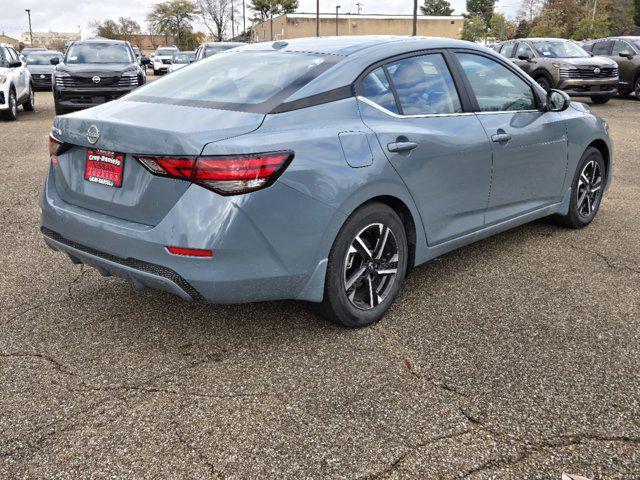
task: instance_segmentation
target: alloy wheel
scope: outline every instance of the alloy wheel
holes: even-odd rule
[[[361,310],[371,310],[383,302],[389,296],[397,276],[399,260],[399,249],[395,235],[389,227],[381,223],[374,223],[363,228],[355,237],[350,245],[345,259],[343,280],[346,294],[352,305]]]
[[[584,218],[590,217],[597,209],[601,200],[602,188],[602,173],[599,163],[593,159],[585,164],[578,180],[577,193],[577,207],[579,215]]]

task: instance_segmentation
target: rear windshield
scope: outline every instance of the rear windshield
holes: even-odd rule
[[[229,51],[194,64],[190,68],[181,70],[138,89],[134,95],[127,98],[134,100],[181,105],[261,113],[268,113],[294,92],[298,90],[339,61],[342,57],[292,52],[262,51]]]
[[[551,58],[586,58],[591,56],[586,51],[576,44],[570,41],[554,40],[552,41],[536,41],[532,42],[538,52],[542,57]]]
[[[229,49],[234,48],[233,46],[223,45],[219,45],[217,46],[206,46],[204,50],[203,55],[204,58],[209,57],[216,54]]]
[[[186,64],[193,60],[196,56],[192,53],[176,53],[178,54],[174,54],[172,59],[172,63],[181,64]]]
[[[73,44],[66,53],[66,59],[65,63],[70,64],[106,64],[113,63],[118,64],[131,63],[132,59],[130,54],[130,50],[123,44],[109,44],[93,43],[91,44]]]
[[[56,57],[62,60],[62,55],[56,54],[49,54],[33,53],[28,56],[26,61],[27,65],[51,65],[50,59]]]

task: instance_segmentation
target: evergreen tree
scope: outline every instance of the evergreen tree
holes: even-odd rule
[[[451,16],[454,10],[451,6],[450,2],[446,0],[424,0],[424,4],[420,8],[422,15],[441,16]]]

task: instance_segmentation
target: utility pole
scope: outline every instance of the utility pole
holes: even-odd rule
[[[30,43],[32,47],[33,45],[33,39],[32,30],[30,12],[32,11],[29,9],[25,9],[26,13],[27,11],[29,27],[30,39]]]
[[[356,4],[357,10],[357,14],[359,15],[361,14],[361,10],[363,5],[361,2],[357,2]]]
[[[342,8],[338,5],[336,5],[336,14],[335,18],[336,24],[336,36],[340,35],[339,34],[338,24],[339,18],[339,9]]]
[[[235,37],[234,12],[234,4],[233,0],[230,1],[231,9],[231,37],[232,41]]]
[[[246,13],[245,0],[242,0],[242,4],[243,26],[243,36],[247,37],[246,36]]]
[[[417,18],[418,4],[418,0],[414,0],[413,17],[413,21],[412,36],[417,36]]]
[[[316,3],[316,37],[320,37],[320,0],[317,0]]]
[[[270,0],[269,3],[270,24],[270,41],[273,41],[273,11],[272,0]]]

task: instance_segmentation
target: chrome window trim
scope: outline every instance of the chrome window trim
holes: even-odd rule
[[[452,117],[450,116],[467,116],[475,114],[472,112],[446,113],[444,114],[430,114],[408,115],[401,115],[386,109],[378,104],[367,98],[359,95],[355,97],[360,101],[361,101],[374,108],[394,118],[402,119],[423,118]]]
[[[431,118],[446,117],[459,116],[482,115],[505,114],[530,113],[544,113],[544,111],[536,109],[532,110],[497,111],[467,112],[440,114],[409,115],[401,115],[394,112],[390,111],[369,99],[362,96],[356,96],[356,99],[363,102],[372,107],[394,118],[402,119],[423,118]]]

